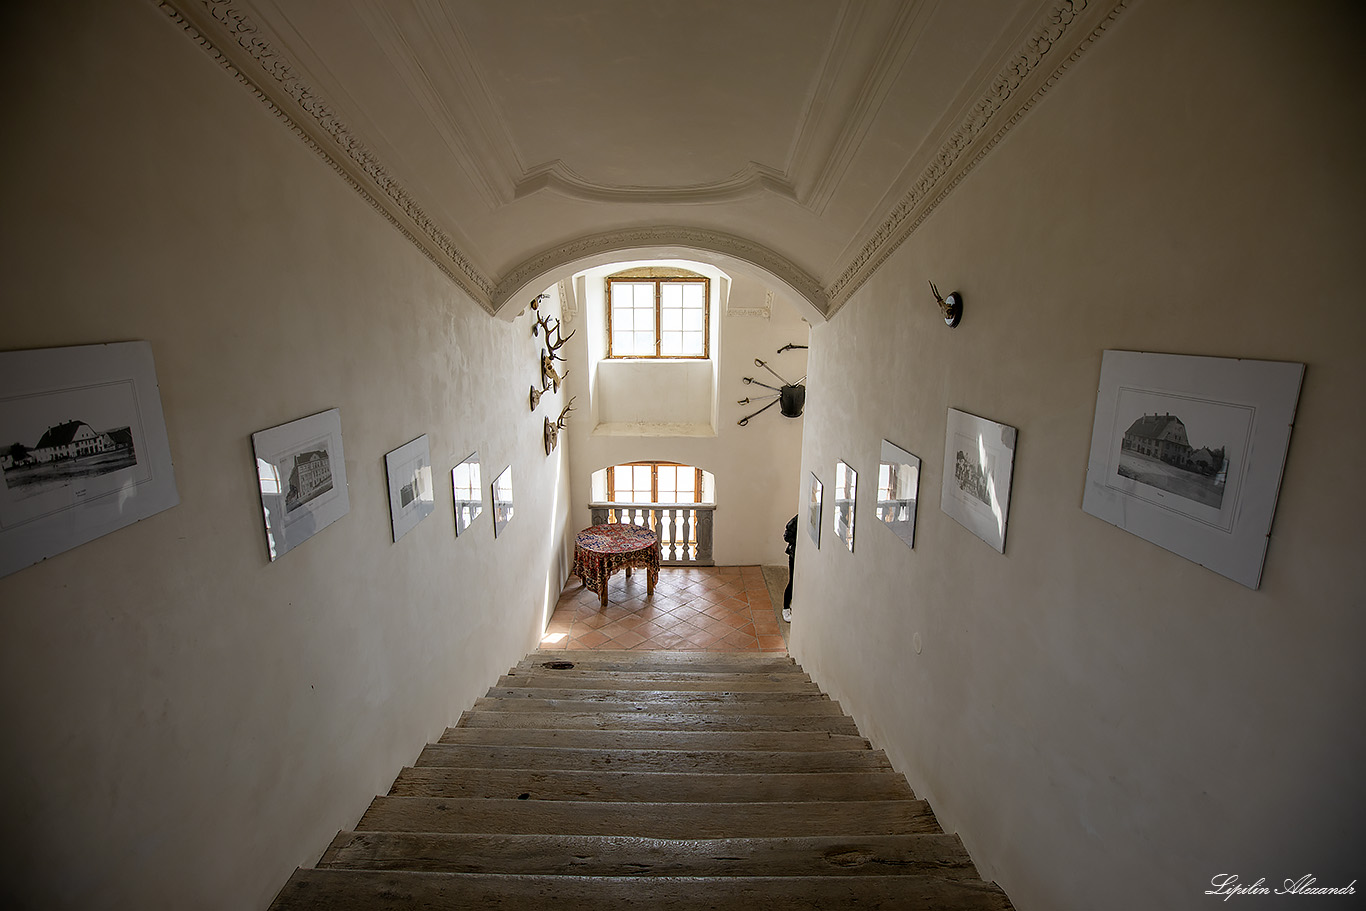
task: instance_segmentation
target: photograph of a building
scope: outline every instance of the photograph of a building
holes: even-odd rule
[[[324,448],[300,452],[292,457],[293,465],[289,473],[285,499],[286,513],[292,512],[333,488],[333,480],[328,448]]]
[[[6,486],[22,497],[26,493],[36,493],[54,484],[62,484],[82,477],[94,477],[134,466],[138,460],[131,427],[126,426],[101,431],[80,420],[68,420],[49,427],[31,447],[17,441],[0,450],[0,462]]]
[[[1187,429],[1180,417],[1167,413],[1146,415],[1135,420],[1123,434],[1118,474],[1218,509],[1222,504],[1227,476],[1227,464],[1224,445],[1193,447],[1188,437]]]

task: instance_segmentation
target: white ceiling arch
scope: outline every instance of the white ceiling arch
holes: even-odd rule
[[[722,232],[683,226],[657,226],[604,232],[579,238],[540,253],[513,268],[493,291],[494,312],[503,319],[512,319],[533,297],[555,283],[585,269],[617,261],[655,259],[688,259],[708,263],[724,270],[752,275],[786,296],[812,325],[827,319],[827,299],[818,280],[764,245]]]

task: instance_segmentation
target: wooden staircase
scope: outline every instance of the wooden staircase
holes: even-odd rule
[[[787,655],[740,653],[541,651],[524,659],[396,780],[388,796],[377,797],[354,830],[340,832],[314,869],[298,869],[272,904],[273,911],[387,909],[728,909],[1010,909],[1002,890],[981,880],[957,836],[944,834],[929,807],[858,733],[854,724]]]

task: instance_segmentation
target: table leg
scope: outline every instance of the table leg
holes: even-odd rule
[[[599,593],[601,606],[604,610],[608,603],[608,583],[610,580],[610,574],[608,577],[604,578],[601,584]]]
[[[646,572],[647,578],[647,596],[652,596],[655,583],[655,580],[647,568]]]

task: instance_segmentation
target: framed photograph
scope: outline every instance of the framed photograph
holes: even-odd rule
[[[385,455],[393,539],[395,543],[435,510],[435,504],[428,437],[424,435]]]
[[[807,531],[815,546],[819,549],[820,544],[822,509],[823,487],[819,479],[812,473],[810,477],[810,487],[807,520]]]
[[[252,434],[270,560],[274,561],[350,511],[342,441],[339,409],[332,409],[314,415]]]
[[[482,486],[479,456],[477,450],[452,469],[452,483],[455,517],[455,527],[457,537],[468,529],[472,523],[483,511]]]
[[[941,500],[942,510],[999,552],[1003,553],[1008,517],[1010,492],[1017,435],[1016,428],[988,420],[951,408],[948,412]]]
[[[918,485],[921,461],[918,457],[883,439],[879,468],[876,513],[878,519],[909,547],[914,547]]]
[[[499,536],[513,517],[513,492],[511,466],[509,465],[497,477],[491,486],[493,509],[493,520],[495,537]]]
[[[852,554],[854,547],[854,527],[856,510],[857,472],[841,460],[837,462],[835,473],[835,505],[833,521],[834,530],[838,538],[843,541]]]
[[[177,505],[178,496],[150,343],[133,342],[0,353],[0,510],[0,576],[12,573]]]
[[[1107,350],[1103,357],[1083,507],[1084,511],[1251,588],[1258,588],[1304,370],[1304,364]]]

